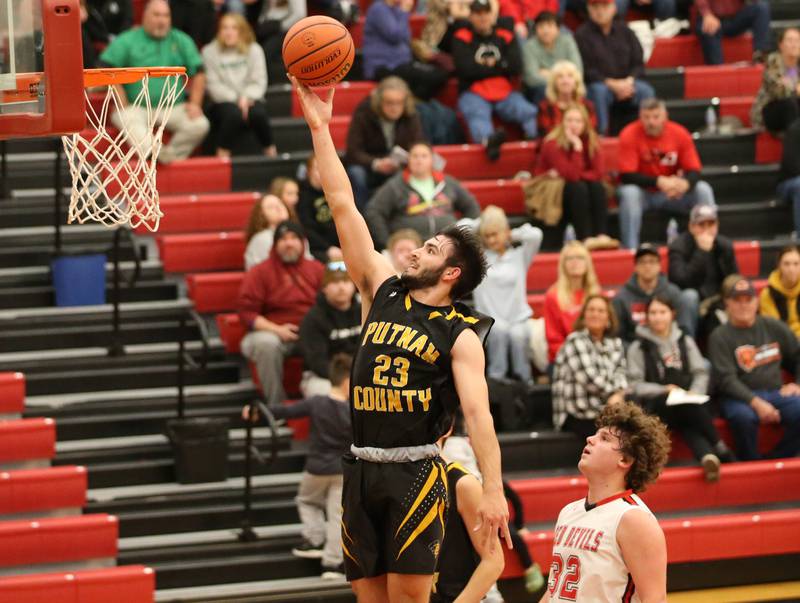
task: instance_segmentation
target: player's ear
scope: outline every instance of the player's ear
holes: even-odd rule
[[[445,269],[443,275],[444,281],[451,282],[456,281],[461,275],[462,271],[460,267],[456,266],[450,266]]]
[[[623,469],[628,470],[632,467],[633,459],[629,457],[624,454],[622,454],[618,462],[618,466]]]

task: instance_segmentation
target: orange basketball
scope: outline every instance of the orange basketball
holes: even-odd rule
[[[310,16],[301,20],[291,27],[285,36],[282,51],[283,60],[288,72],[306,86],[331,86],[340,81],[348,72],[353,64],[355,52],[353,41],[347,28],[335,19],[325,16]]]

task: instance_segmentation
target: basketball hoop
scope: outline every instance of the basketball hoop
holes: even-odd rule
[[[157,230],[162,213],[159,206],[159,195],[156,186],[157,159],[162,146],[164,128],[175,104],[186,86],[188,79],[184,67],[92,69],[84,70],[84,80],[87,127],[84,131],[62,136],[63,144],[73,182],[68,214],[68,223],[96,221],[108,226],[129,225],[132,229],[142,225],[152,232]],[[129,128],[129,114],[131,107],[146,113],[147,135],[137,141]],[[134,99],[126,101],[122,90],[117,86],[141,82],[141,88]],[[150,98],[149,85],[151,78],[164,78],[159,98]],[[105,95],[99,105],[91,101],[89,94],[90,90],[105,87]],[[109,121],[112,111],[118,112],[122,125],[118,132]]]

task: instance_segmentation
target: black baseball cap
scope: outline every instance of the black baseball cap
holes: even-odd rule
[[[289,232],[293,232],[301,239],[305,239],[305,234],[302,226],[290,220],[286,220],[280,223],[275,229],[273,240],[276,242]]]
[[[660,259],[660,254],[657,246],[650,243],[645,242],[640,244],[635,253],[635,260],[637,260],[641,257],[647,255],[653,255]]]
[[[756,297],[756,292],[751,282],[745,278],[740,278],[731,286],[727,293],[726,298],[731,299],[744,296],[747,297]]]

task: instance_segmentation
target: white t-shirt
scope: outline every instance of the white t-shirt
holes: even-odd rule
[[[584,498],[565,505],[559,515],[554,534],[553,554],[548,583],[551,602],[576,601],[583,603],[603,603],[610,602],[639,603],[640,599],[617,542],[617,528],[624,514],[630,511],[652,513],[637,495],[628,490],[589,506]]]

